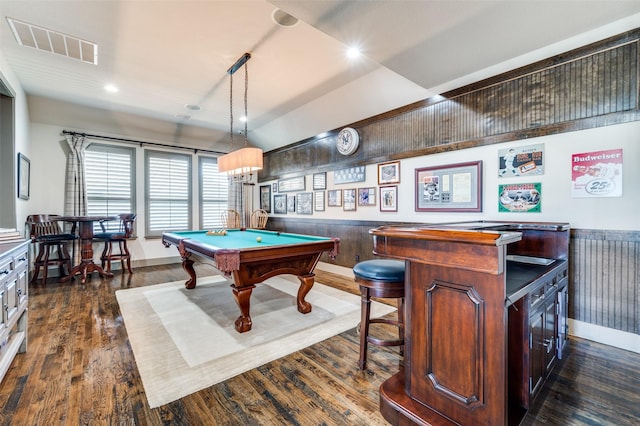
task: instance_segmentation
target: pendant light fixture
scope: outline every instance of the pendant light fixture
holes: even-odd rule
[[[250,179],[253,173],[262,169],[263,165],[263,152],[260,148],[248,147],[247,131],[248,111],[247,103],[248,97],[248,73],[247,62],[251,57],[251,53],[245,53],[226,71],[230,76],[230,134],[231,152],[218,158],[218,168],[219,172],[224,173],[239,180],[245,180]],[[240,149],[233,151],[233,140],[234,136],[233,125],[233,75],[240,67],[244,67],[245,77],[244,106],[244,147]]]

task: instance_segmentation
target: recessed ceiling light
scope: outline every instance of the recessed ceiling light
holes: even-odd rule
[[[197,105],[191,104],[184,104],[185,108],[194,111],[198,111],[202,108]]]
[[[119,90],[115,85],[111,84],[108,84],[104,86],[104,89],[109,92],[114,93],[118,92]]]
[[[360,49],[359,49],[355,47],[352,47],[347,50],[347,57],[353,59],[354,59],[360,56],[361,52]]]
[[[285,12],[280,9],[275,9],[272,14],[272,18],[274,22],[278,25],[282,27],[292,27],[296,25],[299,21],[297,18]]]
[[[239,121],[243,122],[247,122],[248,120],[246,116],[241,116],[239,119]]]

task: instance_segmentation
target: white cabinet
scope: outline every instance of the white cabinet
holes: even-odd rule
[[[26,351],[27,345],[27,315],[28,293],[28,253],[29,241],[23,241],[0,244],[0,290],[2,303],[0,329],[0,381],[4,376],[17,353]]]

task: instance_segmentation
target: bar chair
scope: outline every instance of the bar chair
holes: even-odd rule
[[[241,217],[238,211],[231,209],[229,209],[222,212],[221,217],[222,226],[227,229],[240,228],[241,226]]]
[[[119,214],[120,222],[117,230],[110,231],[105,224],[108,221],[99,221],[102,232],[94,234],[94,240],[100,241],[104,241],[104,246],[101,256],[101,265],[107,272],[111,273],[111,262],[119,260],[122,262],[122,269],[124,273],[126,261],[126,267],[129,273],[133,273],[131,267],[131,256],[127,246],[127,240],[131,238],[133,234],[133,226],[137,215],[132,213]],[[117,242],[119,251],[117,254],[113,252],[113,244]]]
[[[266,224],[268,220],[268,214],[264,209],[259,209],[252,212],[250,219],[250,227],[258,229],[266,229]]]
[[[72,258],[69,253],[67,246],[68,243],[73,243],[78,237],[73,232],[69,233],[63,232],[59,224],[58,215],[40,214],[28,216],[25,223],[27,229],[32,243],[37,245],[37,255],[34,261],[34,271],[30,283],[36,285],[42,267],[42,283],[46,284],[48,273],[49,265],[58,265],[61,278],[67,275],[64,271],[65,264],[69,273],[71,273],[72,267]],[[50,257],[55,251],[56,257]]]
[[[404,347],[404,327],[405,295],[404,291],[405,263],[401,261],[388,259],[375,259],[357,263],[353,268],[356,283],[358,283],[361,294],[361,321],[358,327],[360,339],[359,369],[366,370],[368,344],[380,346],[400,346],[400,355],[403,355]],[[397,299],[398,306],[397,319],[381,318],[370,319],[371,297],[390,299]],[[398,328],[398,338],[385,340],[370,335],[369,331],[370,325],[375,323],[389,324]]]

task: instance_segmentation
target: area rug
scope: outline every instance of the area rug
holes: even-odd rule
[[[186,290],[182,281],[117,291],[116,295],[150,408],[158,407],[336,335],[356,326],[360,320],[360,297],[316,282],[305,299],[313,306],[311,313],[304,315],[297,312],[296,299],[299,282],[296,277],[286,275],[272,278],[254,287],[251,298],[252,331],[237,334],[233,324],[240,313],[227,280],[219,275],[199,278],[195,289]],[[372,302],[372,317],[383,316],[395,310],[392,306]]]

